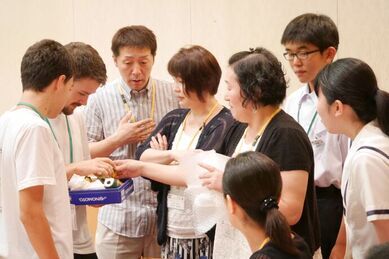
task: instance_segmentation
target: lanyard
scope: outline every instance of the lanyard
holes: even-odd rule
[[[156,81],[152,80],[152,101],[151,105],[150,118],[152,119],[154,118],[155,106],[155,101],[156,89],[155,82]],[[130,111],[130,108],[128,103],[125,97],[123,88],[122,87],[119,83],[117,86],[117,87],[119,91],[123,104],[127,113]],[[135,122],[135,119],[133,115],[131,118],[131,122]]]
[[[217,107],[218,106],[218,102],[216,102],[213,106],[210,111],[207,115],[203,121],[202,125],[199,128],[192,137],[190,142],[186,150],[189,150],[194,140],[198,134],[202,131],[206,124],[206,123]],[[181,138],[185,129],[187,119],[190,113],[190,111],[189,111],[184,120],[183,123],[182,131],[181,131],[179,136],[177,140],[177,147],[178,147],[181,140]]]
[[[311,131],[313,124],[314,123],[317,116],[317,112],[315,109],[315,112],[311,120],[307,131],[306,131],[308,136]],[[297,114],[297,122],[300,123],[300,113],[302,105],[302,100],[300,100]]]
[[[261,127],[256,136],[252,144],[253,149],[254,151],[255,146],[256,146],[259,139],[270,122],[273,118],[281,109],[279,108],[273,112],[265,124]],[[239,144],[234,153],[240,153],[244,140],[246,137],[248,129],[248,127],[247,127],[244,132],[243,136]]]
[[[308,136],[312,128],[314,122],[317,116],[317,112],[316,110],[312,118],[307,131],[307,134]],[[300,112],[302,104],[300,103],[297,116],[297,122],[300,123]]]
[[[65,116],[67,128],[69,141],[70,152],[69,156],[70,154],[70,164],[73,163],[74,159],[73,152],[73,144],[72,135],[69,122],[67,116]]]
[[[58,141],[51,125],[48,119],[46,118],[48,117],[45,117],[38,111],[36,107],[29,103],[25,102],[21,102],[17,103],[17,106],[25,106],[29,108],[39,115],[41,119],[45,121],[49,126],[54,137],[58,145]]]
[[[264,239],[258,250],[261,250],[270,240],[270,238],[268,237]]]

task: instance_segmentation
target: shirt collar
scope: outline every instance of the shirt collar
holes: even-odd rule
[[[300,96],[299,101],[298,99],[299,103],[300,103],[304,102],[307,98],[311,98],[314,102],[315,104],[317,101],[317,96],[315,92],[314,91],[310,92],[309,89],[309,87],[307,83],[303,88]]]
[[[121,85],[125,93],[126,93],[130,100],[131,100],[132,97],[137,96],[143,95],[147,94],[147,98],[151,98],[151,94],[152,84],[153,79],[150,77],[148,82],[145,88],[140,91],[139,92],[132,89],[131,88],[121,77],[120,81]]]
[[[374,131],[374,128],[378,127],[378,124],[376,119],[372,121],[371,121],[363,126],[356,136],[353,141],[353,143],[358,143],[366,137],[368,137],[370,133],[370,132]]]

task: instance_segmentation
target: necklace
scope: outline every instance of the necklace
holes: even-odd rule
[[[256,146],[259,139],[263,133],[267,126],[273,118],[281,109],[282,108],[279,108],[273,112],[266,122],[260,129],[256,135],[253,142],[252,143],[252,150],[254,150]],[[238,147],[236,148],[237,152],[234,153],[241,153],[241,149],[244,141],[246,138],[248,127],[245,130],[241,140],[240,141]]]
[[[187,150],[190,148],[198,134],[202,131],[206,124],[206,123],[217,107],[218,106],[218,102],[215,102],[215,103],[203,121],[202,124],[192,137],[186,149]],[[177,140],[177,145],[178,147],[182,137],[182,136],[186,126],[186,122],[188,117],[191,112],[192,111],[189,111],[184,120],[183,123],[182,131],[181,131],[179,136]]]
[[[150,114],[150,118],[152,119],[154,118],[155,106],[155,101],[156,89],[155,82],[156,81],[152,80],[152,91],[151,95],[152,95],[151,109]],[[124,94],[124,91],[121,85],[117,83],[117,87],[119,91],[124,107],[127,113],[130,111],[130,108],[128,103]],[[135,119],[133,115],[131,118],[131,123],[135,122]]]

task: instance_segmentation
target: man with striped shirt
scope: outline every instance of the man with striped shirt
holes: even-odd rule
[[[157,47],[155,36],[152,31],[143,26],[128,26],[118,30],[112,40],[113,59],[120,73],[121,77],[107,84],[92,95],[85,110],[87,131],[90,143],[91,157],[107,156],[114,160],[120,159],[133,158],[138,144],[146,139],[156,125],[167,112],[178,107],[178,102],[175,97],[172,85],[166,82],[154,79],[149,76],[153,65]],[[134,191],[122,204],[107,205],[100,208],[96,236],[96,251],[99,258],[123,258],[160,257],[160,249],[156,241],[156,195],[150,190],[150,182],[139,177],[134,179]]]

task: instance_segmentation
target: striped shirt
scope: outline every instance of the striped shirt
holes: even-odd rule
[[[120,120],[127,112],[118,87],[122,87],[124,96],[132,113],[136,120],[142,120],[150,117],[152,102],[152,80],[155,84],[155,110],[153,118],[157,125],[167,112],[178,107],[178,101],[175,97],[172,84],[150,78],[149,82],[145,89],[138,92],[133,90],[120,78],[98,89],[96,93],[90,96],[84,111],[85,113],[88,138],[90,142],[98,142],[114,134],[118,127]],[[156,194],[151,191],[149,181],[145,180],[141,177],[133,178],[134,182],[134,192],[124,201],[120,204],[105,205],[99,209],[98,221],[105,226],[117,234],[129,237],[140,237],[154,233],[156,224]],[[109,157],[114,160],[132,158],[134,158],[137,144],[129,144],[116,149]]]

